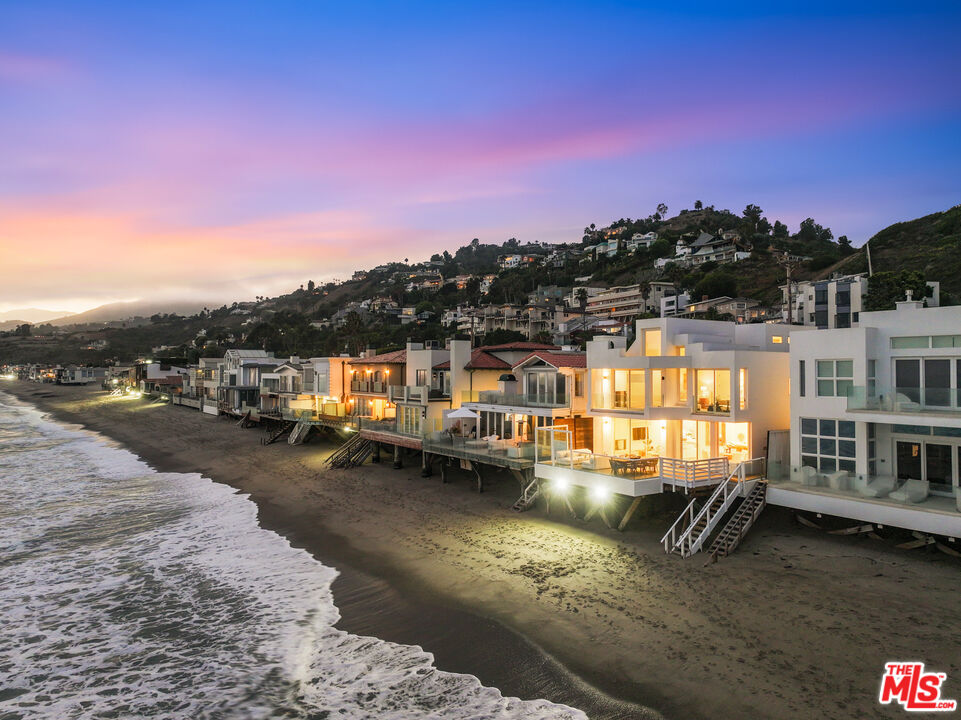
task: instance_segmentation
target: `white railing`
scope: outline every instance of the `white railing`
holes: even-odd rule
[[[686,460],[662,457],[660,464],[662,482],[676,487],[681,486],[687,489],[692,489],[708,485],[712,485],[726,478],[730,473],[730,460],[725,457],[710,458],[698,460]]]
[[[694,514],[695,499],[691,501],[661,540],[666,552],[678,551],[682,557],[688,557],[699,551],[713,530],[733,504],[735,499],[744,494],[743,489],[746,478],[753,476],[756,470],[763,466],[764,458],[754,458],[740,463],[714,491],[700,510]],[[695,537],[696,526],[704,519],[704,525]],[[678,527],[684,518],[690,520],[682,530]],[[720,498],[722,503],[715,509],[714,505]]]

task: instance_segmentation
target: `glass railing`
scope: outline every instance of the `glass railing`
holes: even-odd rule
[[[570,396],[566,394],[560,394],[555,396],[523,393],[508,393],[496,391],[480,391],[478,402],[496,405],[504,405],[526,407],[570,407]]]
[[[706,397],[698,398],[694,405],[693,412],[703,414],[730,414],[731,404],[729,399],[724,400],[722,399]]]
[[[955,388],[882,387],[853,386],[847,398],[847,410],[901,413],[961,413],[961,389]]]

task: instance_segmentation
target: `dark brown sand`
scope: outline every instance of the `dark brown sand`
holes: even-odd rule
[[[868,538],[831,536],[797,526],[787,513],[769,508],[735,555],[707,567],[702,557],[686,560],[664,554],[658,540],[673,518],[666,512],[636,518],[624,534],[608,529],[598,521],[586,524],[538,509],[518,516],[509,509],[519,491],[511,476],[493,476],[488,493],[473,493],[465,473],[446,486],[437,478],[421,478],[419,460],[398,471],[387,462],[344,471],[327,471],[322,462],[335,446],[318,438],[303,446],[260,445],[261,433],[188,409],[108,397],[98,390],[7,382],[1,387],[65,421],[81,424],[131,448],[159,470],[199,473],[249,493],[258,506],[260,522],[342,572],[333,589],[344,630],[426,648],[441,669],[474,674],[506,695],[540,697],[582,708],[593,718],[645,717],[648,706],[670,718],[794,718],[901,717],[901,709],[877,705],[878,686],[885,660],[920,660],[948,675],[943,696],[961,699],[961,563],[942,554],[900,551]]]

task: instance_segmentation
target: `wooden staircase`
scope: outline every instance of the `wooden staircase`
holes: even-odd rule
[[[248,410],[240,419],[236,424],[242,428],[247,428],[252,424],[251,419],[251,412]]]
[[[767,483],[759,480],[748,495],[744,499],[724,526],[714,539],[708,551],[713,562],[720,556],[726,556],[733,552],[747,532],[754,523],[766,505],[766,497]]]
[[[274,429],[267,431],[261,441],[264,446],[269,445],[277,441],[280,437],[294,429],[295,423],[291,421],[289,422],[284,422]]]
[[[291,445],[297,445],[305,442],[313,427],[306,419],[301,419],[296,424],[294,428],[292,429],[288,438],[288,443]]]
[[[372,441],[359,435],[355,435],[334,452],[326,461],[328,466],[332,468],[344,468],[361,465],[373,451],[373,445]]]

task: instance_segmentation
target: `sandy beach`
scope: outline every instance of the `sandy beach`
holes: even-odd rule
[[[188,409],[108,396],[99,390],[9,382],[0,387],[64,421],[80,424],[130,448],[161,471],[198,472],[252,495],[262,523],[342,572],[333,590],[345,630],[425,647],[443,670],[472,673],[511,696],[542,697],[583,708],[592,718],[644,717],[647,706],[668,718],[861,718],[902,716],[902,709],[877,704],[878,685],[886,660],[919,660],[948,675],[942,697],[961,699],[961,561],[939,552],[903,551],[870,538],[835,536],[798,526],[789,513],[769,508],[734,556],[713,564],[666,555],[658,541],[674,517],[668,511],[635,518],[624,533],[606,528],[599,519],[586,524],[541,507],[520,515],[510,510],[518,485],[510,475],[493,476],[486,493],[476,494],[465,472],[446,485],[437,477],[421,478],[419,460],[398,471],[388,462],[346,470],[328,471],[323,461],[337,445],[317,436],[303,446],[260,445],[261,432]]]

